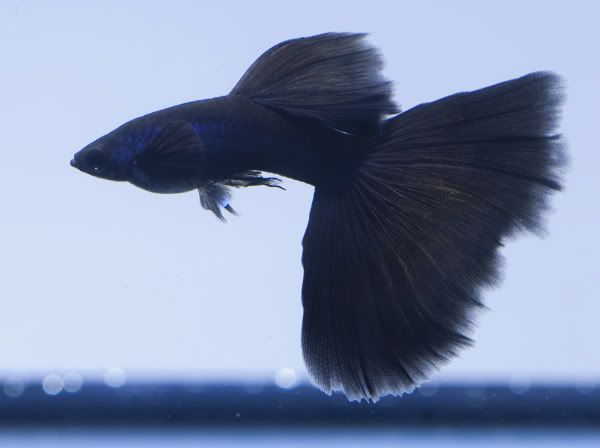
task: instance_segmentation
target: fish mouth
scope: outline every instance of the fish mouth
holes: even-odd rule
[[[83,170],[80,164],[81,162],[82,161],[77,159],[79,158],[73,157],[70,162],[70,166],[79,170],[79,171],[83,171]]]

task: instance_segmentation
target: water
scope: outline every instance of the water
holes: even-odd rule
[[[483,446],[487,448],[504,447],[600,447],[600,431],[564,430],[560,431],[523,429],[474,430],[470,429],[392,429],[375,430],[299,428],[290,429],[258,429],[242,430],[208,429],[181,430],[119,429],[94,430],[84,429],[12,429],[0,431],[0,446],[25,448],[42,447],[85,447],[90,448],[111,447],[135,448],[172,447],[176,448],[191,447],[210,447],[221,448],[238,446],[291,448],[296,447],[363,447],[367,446],[412,448],[417,447],[476,447]]]

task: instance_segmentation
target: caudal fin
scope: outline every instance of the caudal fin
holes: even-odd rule
[[[498,280],[499,262],[498,246],[516,230],[538,231],[548,195],[561,187],[560,176],[564,161],[562,141],[555,131],[562,98],[559,78],[551,73],[536,73],[469,93],[460,93],[432,103],[420,105],[385,122],[383,136],[374,138],[372,150],[359,170],[351,187],[342,193],[316,189],[304,241],[303,326],[303,352],[309,371],[318,385],[326,391],[341,390],[351,399],[372,399],[411,390],[433,370],[471,342],[467,335],[477,309],[481,307],[481,290]]]

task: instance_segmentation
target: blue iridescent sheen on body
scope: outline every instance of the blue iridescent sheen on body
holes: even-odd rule
[[[195,132],[205,141],[208,140],[217,140],[222,139],[225,135],[225,127],[224,123],[216,121],[206,121],[202,122],[192,122],[190,123]]]

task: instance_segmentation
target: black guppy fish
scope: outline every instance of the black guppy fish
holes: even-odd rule
[[[371,399],[408,392],[472,341],[467,337],[476,311],[482,308],[481,290],[498,279],[501,242],[518,230],[537,230],[550,192],[561,189],[560,176],[564,162],[562,141],[555,131],[562,100],[560,77],[552,73],[538,72],[471,92],[462,92],[400,113],[392,98],[392,85],[381,75],[382,59],[363,34],[329,33],[280,43],[261,55],[227,96],[181,104],[134,119],[78,151],[70,163],[79,170],[101,178],[128,182],[151,192],[166,193],[199,192],[202,206],[223,219],[223,210],[234,212],[229,203],[231,187],[279,186],[278,178],[260,176],[265,171],[314,185],[314,197],[303,244],[302,264],[304,268],[302,344],[303,356],[314,382],[326,392],[342,390],[350,400]]]

